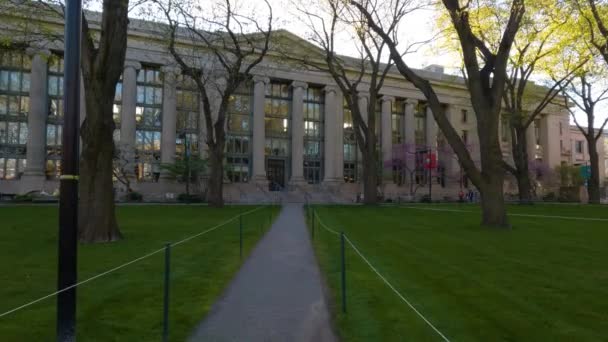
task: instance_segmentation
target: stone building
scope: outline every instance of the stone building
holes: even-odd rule
[[[232,99],[227,127],[225,194],[227,201],[266,201],[281,196],[294,199],[308,198],[320,201],[352,201],[360,191],[361,159],[354,137],[352,118],[341,93],[329,75],[299,67],[283,54],[272,52],[247,83],[242,85]],[[114,116],[116,124],[115,141],[121,149],[132,151],[135,159],[133,188],[149,199],[170,199],[184,191],[184,186],[164,177],[160,165],[185,155],[184,136],[193,156],[205,158],[204,136],[206,131],[201,116],[199,95],[192,84],[183,78],[168,52],[161,28],[156,24],[139,20],[131,20],[127,56],[122,77],[116,89]],[[27,48],[2,51],[0,55],[0,193],[16,194],[36,190],[51,192],[57,189],[60,166],[62,126],[62,80],[63,64],[61,43],[37,43]],[[378,189],[387,198],[425,194],[431,181],[433,196],[456,198],[460,188],[471,187],[427,107],[424,96],[394,69],[387,74],[378,108],[379,150],[383,160],[382,183]],[[418,73],[433,83],[452,123],[469,147],[475,159],[479,161],[475,117],[463,79],[446,73],[441,66],[431,65]],[[563,130],[569,133],[568,114],[562,109],[550,106],[529,130],[529,154],[552,167],[569,158],[559,146],[570,143]],[[314,45],[288,31],[278,30],[273,35],[274,44],[288,45],[293,55],[319,53]],[[429,174],[423,167],[424,153],[429,150],[438,157],[438,167]],[[510,159],[509,133],[503,129],[502,136],[505,158]],[[62,31],[62,21],[48,18],[46,24]],[[361,91],[359,104],[364,108],[369,95]],[[83,104],[81,120],[86,116]]]
[[[579,166],[589,165],[590,163],[589,150],[587,140],[576,125],[569,126],[569,140],[567,144],[563,146],[566,150],[570,157],[568,163],[572,165]],[[599,139],[598,138],[597,147],[599,160],[600,176],[600,186],[604,186],[608,177],[608,132],[604,131]]]

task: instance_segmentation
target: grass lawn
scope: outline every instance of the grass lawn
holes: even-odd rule
[[[77,327],[78,341],[156,341],[161,339],[162,321],[164,253],[162,252],[78,287]],[[13,207],[0,207],[0,256],[3,261],[0,265],[0,313],[56,291],[57,208],[50,206],[17,206]],[[239,221],[235,220],[218,229],[174,247],[171,253],[172,258],[170,324],[170,340],[182,341],[187,338],[196,324],[202,319],[241,265],[239,254]],[[218,210],[202,206],[120,206],[118,210],[118,219],[125,239],[117,243],[79,246],[79,279],[83,280],[163,247],[165,243],[178,241],[222,223],[239,214],[255,208],[244,206],[229,206]],[[55,339],[55,320],[56,298],[51,298],[0,319],[0,341],[48,341]],[[267,207],[244,216],[244,258],[269,226],[269,220],[278,214],[278,207]]]
[[[387,280],[440,331],[451,341],[604,341],[608,340],[608,227],[608,207],[559,205],[509,206],[509,213],[528,215],[550,215],[605,219],[605,221],[574,220],[511,215],[512,230],[494,230],[480,227],[480,209],[473,205],[416,205],[410,207],[458,210],[454,211],[423,210],[394,207],[316,206],[315,210],[324,223],[338,231],[343,231]],[[441,337],[408,307],[363,261],[347,244],[346,254],[348,314],[341,314],[339,238],[322,229],[316,228],[314,242],[315,250],[331,291],[334,318],[343,341],[440,341]]]

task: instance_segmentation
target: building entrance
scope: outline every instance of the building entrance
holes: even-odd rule
[[[280,191],[285,188],[285,160],[281,159],[268,159],[267,164],[267,177],[269,181],[269,191]]]

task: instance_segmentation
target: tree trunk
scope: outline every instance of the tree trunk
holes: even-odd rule
[[[491,182],[486,184],[479,189],[481,194],[482,221],[482,225],[494,228],[510,228],[507,217],[503,193],[503,181],[502,177],[496,177],[496,179],[491,180]]]
[[[207,188],[207,199],[210,206],[217,207],[221,207],[224,205],[223,194],[223,146],[216,146],[209,149],[209,157],[210,171]]]
[[[533,197],[532,186],[529,171],[529,163],[527,149],[526,129],[522,127],[515,127],[517,139],[517,141],[512,143],[512,149],[514,162],[516,171],[514,175],[516,179],[518,187],[518,195],[520,204],[531,204]]]
[[[599,158],[595,139],[587,139],[590,159],[591,175],[590,179],[588,181],[587,188],[589,200],[589,203],[596,204],[600,204],[600,185],[599,162]]]
[[[363,203],[369,205],[378,204],[377,184],[378,186],[377,163],[375,149],[375,144],[368,142],[366,147],[363,151],[363,176],[364,198]]]
[[[503,167],[502,153],[498,137],[498,126],[484,130],[478,127],[478,133],[480,137],[481,159],[482,169],[480,182],[476,185],[481,195],[482,221],[482,225],[495,228],[511,228],[507,218],[503,192],[505,171]]]
[[[81,242],[90,243],[116,241],[122,238],[116,219],[113,186],[113,160],[114,154],[113,133],[115,127],[112,116],[113,99],[103,102],[102,96],[97,96],[96,87],[91,87],[87,93],[87,117],[84,122],[81,134],[83,150],[80,162],[79,207],[79,238]]]

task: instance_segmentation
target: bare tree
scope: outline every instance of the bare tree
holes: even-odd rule
[[[132,166],[132,160],[134,160],[134,152],[130,149],[128,144],[118,143],[115,147],[115,151],[113,165],[113,177],[120,183],[125,187],[127,194],[132,192],[131,182]]]
[[[164,15],[164,20],[168,22],[168,50],[180,68],[183,75],[192,80],[200,93],[206,134],[206,141],[209,151],[208,161],[210,168],[207,191],[207,199],[211,205],[221,207],[224,203],[223,196],[224,154],[226,135],[226,125],[230,100],[236,89],[250,78],[255,68],[259,66],[267,54],[270,46],[273,19],[271,6],[268,0],[263,0],[268,12],[265,22],[260,21],[253,15],[239,14],[240,4],[226,0],[216,4],[208,11],[203,11],[200,4],[195,1],[160,1],[155,1]]]
[[[407,0],[375,1],[360,1],[350,0],[349,3],[358,9],[365,17],[367,25],[385,41],[390,50],[390,55],[400,73],[424,94],[427,99],[435,120],[452,148],[458,156],[460,164],[481,194],[482,220],[483,225],[495,227],[509,227],[503,195],[504,170],[498,130],[503,97],[507,75],[506,71],[511,49],[525,11],[524,0],[512,0],[506,21],[503,25],[500,42],[495,49],[474,32],[469,17],[470,6],[475,6],[475,2],[462,2],[458,0],[442,0],[443,6],[449,14],[453,26],[457,33],[462,52],[472,105],[477,119],[477,129],[480,145],[481,168],[477,167],[464,143],[446,116],[433,85],[429,81],[422,78],[406,64],[398,50],[394,27],[404,16],[403,5]],[[385,25],[387,14],[391,19]]]
[[[88,21],[83,14],[82,29],[82,41],[81,66],[86,98],[86,117],[81,128],[82,148],[80,165],[79,202],[79,239],[84,242],[102,242],[118,240],[122,238],[116,219],[112,176],[114,151],[113,134],[115,127],[113,116],[113,105],[116,86],[122,73],[126,54],[127,42],[129,0],[104,0],[99,33],[89,25]]]
[[[599,128],[595,128],[598,104],[608,99],[608,85],[606,78],[608,74],[605,67],[594,69],[586,67],[574,77],[571,80],[567,85],[561,88],[566,98],[564,105],[569,110],[574,121],[577,127],[586,139],[590,161],[591,174],[587,184],[587,190],[590,203],[600,203],[600,178],[599,157],[597,147],[598,141],[603,135],[603,131],[608,123],[608,117],[604,119]],[[586,127],[582,126],[579,122],[576,115],[578,110],[586,115]]]
[[[586,61],[583,61],[559,78],[546,82],[545,86],[539,86],[531,81],[531,77],[537,76],[538,72],[551,68],[550,61],[556,54],[563,58],[562,43],[569,38],[558,32],[565,29],[568,19],[557,22],[551,15],[539,16],[545,20],[527,20],[514,43],[514,52],[509,60],[508,67],[508,77],[506,77],[506,89],[503,94],[504,104],[504,112],[503,117],[508,120],[513,161],[513,166],[506,162],[504,166],[517,180],[519,201],[523,203],[531,203],[534,191],[534,187],[531,179],[529,162],[533,156],[528,156],[527,145],[529,144],[526,133],[536,120],[560,93],[560,86],[564,85],[576,70],[583,66]]]
[[[79,241],[89,243],[114,241],[122,238],[116,219],[113,190],[113,163],[114,155],[113,132],[115,127],[113,119],[113,104],[116,86],[122,73],[126,52],[128,23],[128,0],[102,0],[102,14],[93,14],[95,21],[92,26],[83,11],[82,29],[81,68],[84,83],[87,115],[80,132],[82,140],[79,183]],[[63,40],[63,35],[51,26],[47,25],[45,19],[54,16],[64,19],[65,9],[63,0],[35,1],[23,3],[15,0],[4,0],[9,4],[24,10],[25,15],[36,18],[32,23],[17,25],[16,31],[24,30],[20,35],[11,37],[30,43],[46,43]]]
[[[322,56],[313,56],[295,57],[288,53],[290,58],[298,60],[307,67],[329,74],[342,92],[346,105],[352,114],[353,124],[353,133],[362,156],[364,197],[363,202],[367,204],[376,204],[378,200],[379,168],[382,162],[379,156],[378,147],[377,121],[376,114],[379,107],[380,92],[387,74],[391,67],[392,63],[382,63],[381,60],[386,53],[386,44],[378,35],[362,26],[360,14],[352,10],[344,1],[336,0],[321,0],[317,6],[298,7],[298,11],[304,15],[303,20],[310,30],[310,39],[322,49]],[[359,59],[339,55],[336,50],[336,42],[340,33],[349,35],[359,53]],[[315,12],[311,8],[320,10]]]
[[[565,104],[570,112],[577,127],[585,137],[587,142],[591,169],[591,173],[587,189],[590,203],[600,203],[600,190],[599,157],[597,151],[597,144],[608,121],[608,116],[596,129],[597,109],[599,104],[608,98],[608,84],[606,80],[608,74],[608,19],[606,15],[608,8],[608,2],[601,0],[572,0],[569,4],[572,4],[579,24],[572,29],[574,40],[569,49],[569,54],[585,61],[585,66],[575,72],[569,83],[561,89],[573,105]],[[585,128],[579,123],[576,116],[576,111],[584,113],[587,120]]]

